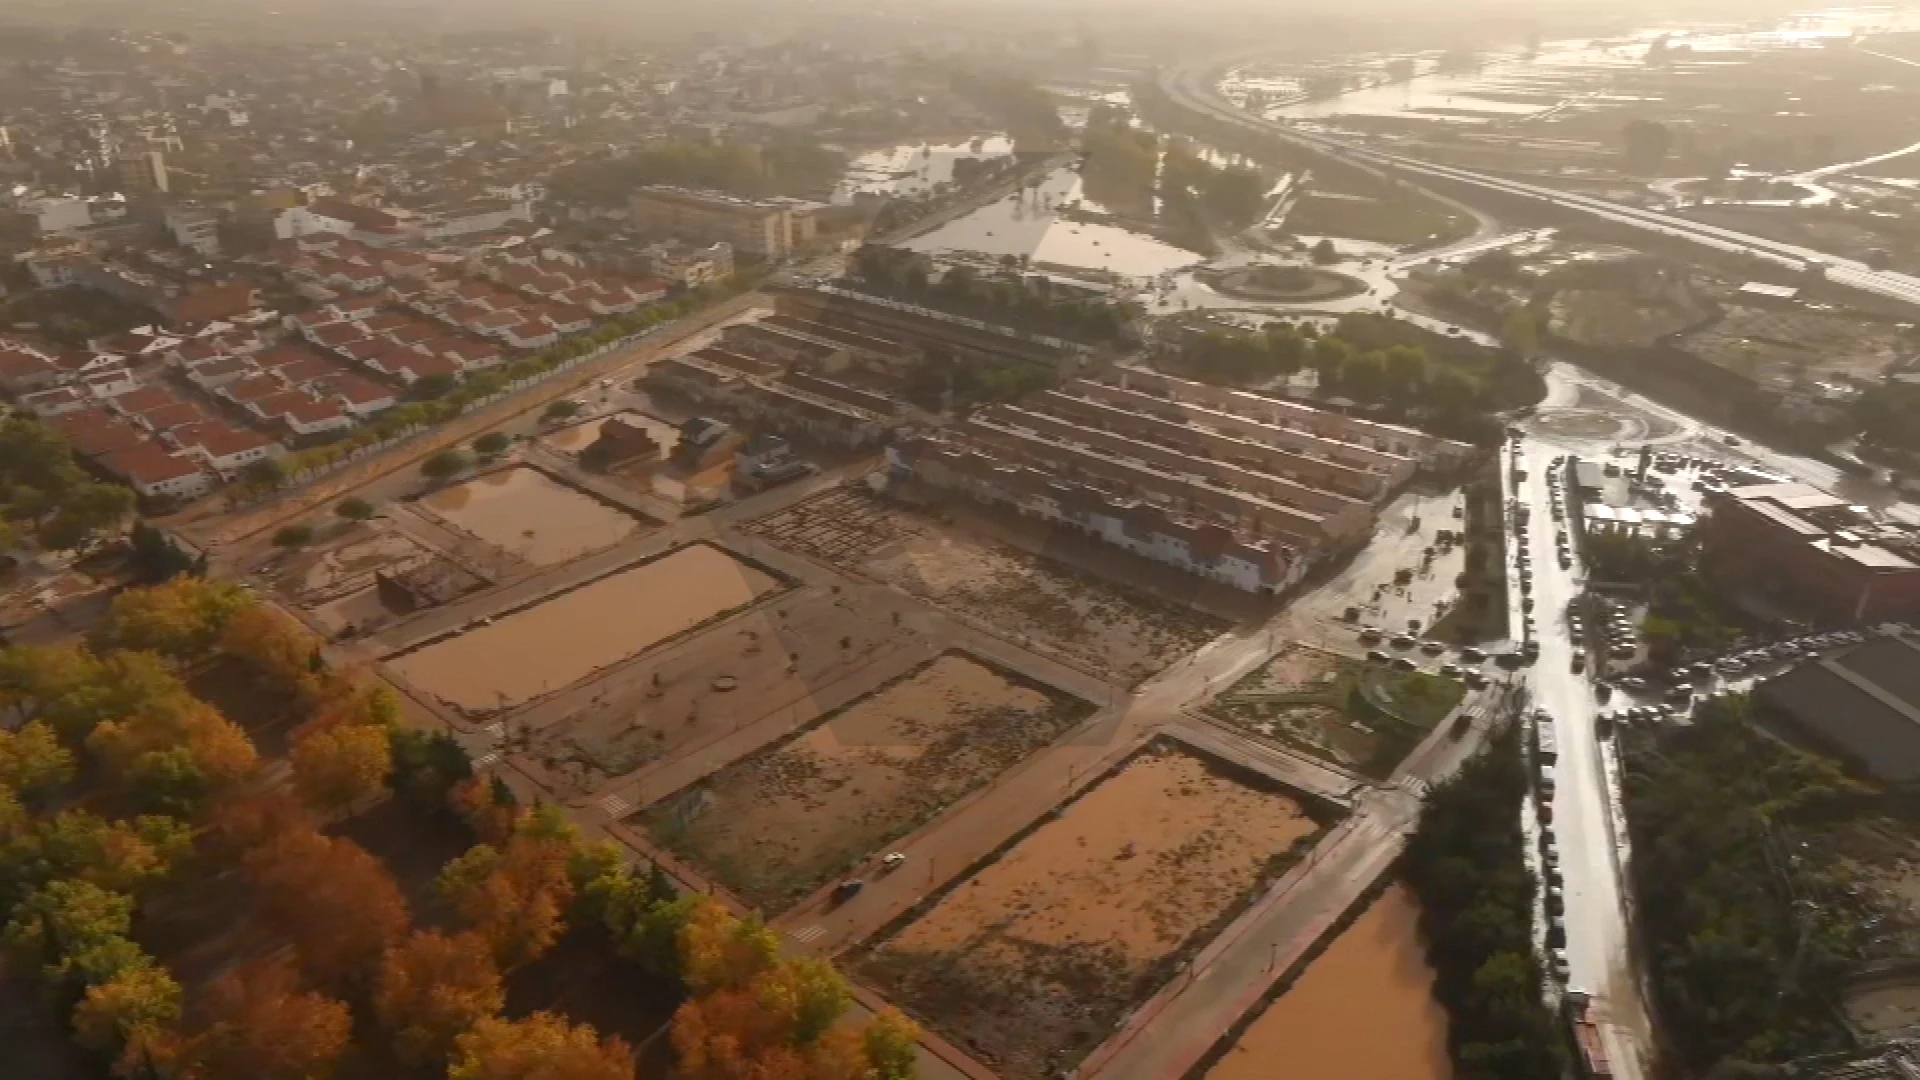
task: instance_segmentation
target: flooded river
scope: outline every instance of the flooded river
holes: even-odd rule
[[[566,686],[600,668],[614,663],[780,587],[779,580],[708,545],[695,545],[613,575],[517,613],[389,661],[390,667],[414,686],[453,705],[475,711],[513,705]]]
[[[1433,979],[1417,929],[1418,910],[1409,891],[1397,885],[1389,889],[1307,968],[1303,975],[1252,1024],[1237,1043],[1207,1074],[1206,1080],[1450,1080],[1445,1012],[1430,995]]]
[[[461,530],[537,566],[551,565],[612,546],[642,529],[642,521],[555,480],[534,468],[516,467],[495,472],[427,496],[420,501],[424,507]]]

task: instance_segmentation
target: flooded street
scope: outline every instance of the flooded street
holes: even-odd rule
[[[1026,256],[1036,263],[1104,270],[1134,278],[1150,277],[1205,261],[1205,256],[1117,226],[1066,220],[1057,210],[1082,198],[1081,179],[1073,169],[1060,169],[1049,175],[1038,189],[1024,189],[902,245],[910,249],[930,253],[976,252],[990,256]],[[1085,202],[1086,209],[1097,210],[1095,205]]]
[[[424,497],[420,505],[459,529],[536,566],[552,565],[611,546],[639,532],[644,522],[529,467],[515,467],[495,472]]]
[[[1444,1009],[1430,996],[1433,979],[1417,929],[1418,910],[1409,891],[1396,884],[1381,896],[1253,1023],[1229,1052],[1207,1073],[1206,1080],[1446,1080],[1450,1077]]]
[[[779,580],[708,545],[694,545],[574,590],[533,607],[388,661],[389,667],[415,687],[470,712],[509,706],[566,686],[580,678],[780,587]]]

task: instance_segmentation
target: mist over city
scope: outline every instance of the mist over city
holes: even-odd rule
[[[1903,1080],[1920,1071],[1920,7],[1286,0],[709,0],[0,1],[0,1079],[109,1080]]]

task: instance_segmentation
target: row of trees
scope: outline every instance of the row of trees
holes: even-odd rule
[[[671,141],[646,147],[623,156],[579,162],[557,170],[550,179],[550,193],[555,200],[589,205],[621,205],[641,185],[670,185],[718,191],[742,197],[786,196],[813,197],[830,190],[846,168],[845,154],[795,134],[777,134],[758,142]]]
[[[1133,306],[1056,290],[1049,279],[1012,273],[985,275],[965,265],[949,267],[936,281],[933,262],[921,253],[880,245],[864,245],[852,256],[850,274],[872,292],[941,310],[1010,326],[1023,331],[1091,343],[1111,342],[1123,336],[1138,311]]]
[[[1733,698],[1703,706],[1692,724],[1630,730],[1622,735],[1623,793],[1632,848],[1631,875],[1635,912],[1664,1029],[1684,1068],[1697,1075],[1716,1069],[1739,1076],[1735,1062],[1772,1063],[1848,1045],[1838,1003],[1851,952],[1849,918],[1828,901],[1844,892],[1843,872],[1825,844],[1803,842],[1860,800],[1860,790],[1828,762],[1802,753],[1751,727],[1746,698]]]
[[[119,527],[133,510],[134,494],[126,487],[93,481],[78,465],[63,435],[27,416],[0,416],[0,552],[30,540],[55,550],[75,550],[97,536]]]
[[[1479,443],[1498,441],[1501,427],[1489,414],[1537,401],[1544,393],[1544,382],[1531,367],[1514,354],[1448,343],[1410,324],[1382,316],[1348,314],[1329,332],[1277,322],[1256,333],[1214,330],[1190,336],[1161,361],[1204,381],[1252,386],[1311,367],[1316,372],[1321,395],[1337,396],[1384,411],[1389,418],[1411,420],[1436,433]]]
[[[1520,828],[1520,807],[1528,792],[1527,775],[1517,726],[1508,726],[1495,736],[1487,749],[1430,792],[1404,856],[1404,877],[1419,898],[1421,930],[1435,974],[1435,996],[1449,1010],[1449,1046],[1457,1075],[1483,1080],[1535,1080],[1565,1073],[1564,1053],[1553,1015],[1542,1002],[1543,974],[1533,948],[1534,881],[1524,861],[1526,839]]]
[[[717,301],[739,295],[757,286],[758,277],[741,274],[723,283],[704,286],[677,299],[657,304],[605,322],[589,333],[569,338],[539,353],[459,380],[447,379],[428,385],[428,398],[400,403],[343,439],[249,466],[242,474],[242,484],[250,494],[262,494],[280,489],[292,478],[310,470],[329,467],[355,453],[426,426],[440,424],[459,416],[468,406],[498,394],[524,380],[536,378],[566,362],[648,328],[679,319]]]

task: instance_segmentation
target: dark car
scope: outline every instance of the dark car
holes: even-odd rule
[[[836,904],[844,903],[860,892],[864,887],[864,881],[860,879],[849,879],[841,882],[834,887],[831,896],[832,902]]]

